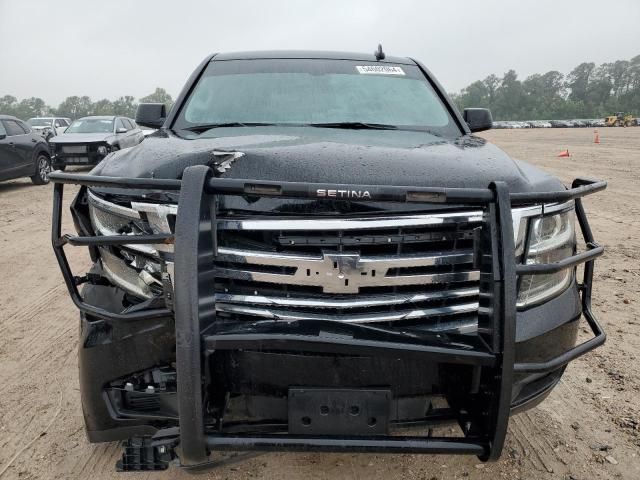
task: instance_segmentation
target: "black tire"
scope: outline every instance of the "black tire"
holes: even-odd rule
[[[45,153],[41,152],[36,156],[35,171],[35,175],[30,177],[32,181],[35,185],[44,185],[49,183],[49,174],[51,171],[51,162],[49,157]]]

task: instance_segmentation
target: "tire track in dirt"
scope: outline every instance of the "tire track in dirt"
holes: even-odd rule
[[[48,315],[47,318],[51,320],[52,325],[39,325],[33,334],[24,334],[21,332],[15,332],[12,334],[5,334],[5,348],[3,349],[6,355],[19,352],[20,356],[13,359],[19,362],[22,367],[27,367],[35,357],[38,357],[52,349],[52,343],[57,341],[64,335],[72,333],[74,323],[77,327],[77,322],[72,322],[71,319],[76,320],[74,317],[67,313],[60,312],[53,315]],[[75,339],[72,334],[71,337],[75,344]]]
[[[539,425],[534,423],[527,417],[526,413],[519,416],[513,417],[510,421],[511,429],[517,442],[522,447],[522,453],[525,459],[525,465],[529,465],[526,471],[531,471],[531,467],[538,472],[553,473],[552,463],[547,457],[550,455],[545,446],[533,440],[534,437],[530,435],[532,428],[538,429]]]
[[[47,430],[52,427],[59,418],[64,407],[65,389],[59,378],[55,376],[50,383],[37,383],[27,382],[14,390],[3,392],[18,408],[3,411],[2,428],[7,440],[0,452],[0,469],[4,468],[9,460],[19,453],[18,461],[27,463],[29,458],[34,456],[38,448],[37,441],[49,433]],[[25,446],[31,444],[30,448],[25,450]]]
[[[81,478],[86,478],[101,474],[101,473],[110,469],[114,469],[116,461],[120,459],[121,455],[121,449],[118,441],[106,444],[94,445],[90,446],[91,452],[87,458],[79,469],[74,468],[73,471]]]
[[[37,364],[36,368],[23,370],[26,374],[22,380],[14,382],[11,389],[3,391],[3,395],[14,408],[10,409],[0,408],[3,413],[2,426],[4,432],[8,432],[6,446],[0,449],[0,470],[18,452],[22,452],[10,468],[11,472],[1,478],[12,478],[16,470],[18,477],[30,477],[27,473],[32,465],[36,465],[47,456],[55,458],[65,453],[66,444],[52,445],[48,439],[55,438],[59,431],[63,433],[68,423],[63,420],[75,407],[76,401],[71,401],[70,394],[75,394],[74,387],[77,383],[72,370],[68,368],[71,363],[75,363],[75,342],[71,342],[70,348],[57,350],[57,355],[49,360]],[[58,365],[58,369],[51,371],[51,364]],[[61,347],[58,342],[52,347]],[[49,450],[54,447],[54,451]]]
[[[15,386],[21,386],[20,378],[24,376],[23,371],[29,371],[29,377],[40,374],[45,374],[50,371],[50,365],[77,352],[77,343],[74,337],[73,329],[69,329],[57,337],[60,339],[65,337],[70,340],[66,342],[52,343],[46,348],[35,354],[27,361],[20,363],[21,371],[17,372],[13,372],[0,380],[8,385]],[[6,387],[5,392],[10,390],[11,387]]]
[[[21,308],[8,313],[3,312],[0,316],[0,334],[3,334],[6,329],[11,326],[37,316],[49,307],[51,302],[59,298],[66,290],[65,284],[60,283],[51,287],[31,303]]]
[[[33,314],[18,321],[15,328],[6,329],[1,335],[3,341],[0,345],[0,362],[13,363],[20,367],[15,369],[5,368],[0,373],[0,380],[10,382],[20,377],[25,370],[34,371],[48,368],[48,364],[56,359],[66,351],[65,347],[75,349],[77,342],[77,313],[68,312],[63,306],[41,305]],[[37,323],[37,327],[32,327],[33,322]],[[54,311],[44,313],[46,309]]]

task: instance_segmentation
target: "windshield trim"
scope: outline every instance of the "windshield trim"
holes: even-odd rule
[[[228,122],[230,123],[210,124],[197,125],[180,129],[173,129],[172,132],[176,134],[181,131],[195,133],[199,135],[203,135],[213,130],[221,128],[249,128],[272,127],[287,127],[296,128],[305,127],[321,129],[360,130],[385,130],[426,133],[438,137],[444,136],[426,125],[396,125],[374,124],[368,124],[360,122],[342,122],[318,123],[307,123],[285,122],[272,123],[256,122]]]

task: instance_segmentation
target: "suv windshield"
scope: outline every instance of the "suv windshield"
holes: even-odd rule
[[[357,127],[386,126],[410,130],[421,130],[449,137],[461,136],[461,132],[431,85],[417,66],[413,65],[368,62],[364,61],[313,59],[259,59],[243,60],[211,61],[179,113],[173,126],[175,130],[230,124],[259,124],[332,126],[350,124]]]
[[[36,118],[30,118],[26,123],[32,127],[50,127],[52,123],[52,119]]]
[[[113,133],[113,119],[102,119],[90,118],[88,119],[82,119],[74,121],[66,130],[65,133]]]

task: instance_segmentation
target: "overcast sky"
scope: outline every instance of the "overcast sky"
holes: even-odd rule
[[[267,49],[312,49],[372,52],[380,41],[388,55],[410,56],[420,59],[431,69],[448,91],[457,91],[473,81],[494,73],[500,75],[513,67],[522,79],[529,74],[555,70],[567,73],[581,61],[608,62],[640,55],[640,0],[477,0],[412,1],[408,0],[208,0],[0,0],[0,96],[10,94],[19,98],[38,96],[54,106],[69,95],[88,95],[94,100],[130,95],[138,98],[152,92],[156,86],[165,87],[174,98],[193,69],[210,52]]]

